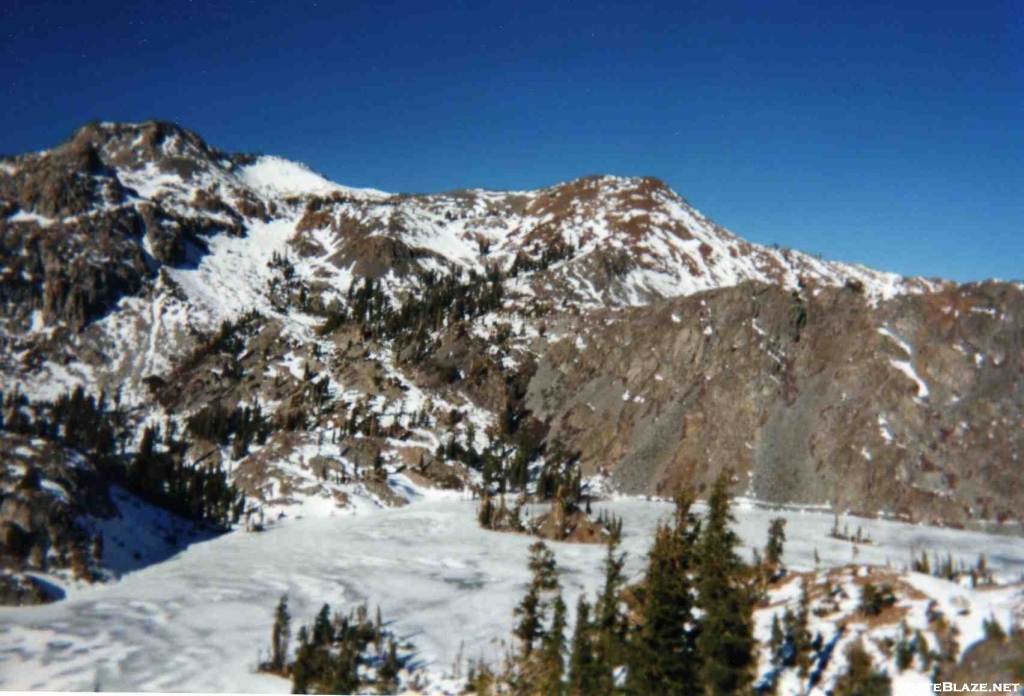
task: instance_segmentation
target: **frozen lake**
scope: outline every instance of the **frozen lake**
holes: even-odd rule
[[[260,535],[239,531],[192,546],[165,562],[128,574],[117,583],[69,589],[67,599],[44,607],[0,608],[0,689],[290,692],[290,682],[254,672],[260,653],[267,655],[274,605],[283,593],[289,594],[294,632],[299,623],[309,623],[324,602],[345,611],[361,602],[380,606],[385,620],[416,645],[418,659],[435,678],[450,672],[463,641],[465,658],[494,658],[499,651],[492,639],[507,639],[512,625],[512,608],[521,599],[528,576],[525,559],[532,538],[477,529],[474,503],[466,500],[419,500],[406,508],[283,520]],[[1024,574],[1024,540],[874,520],[848,519],[852,531],[859,525],[875,544],[859,546],[856,560],[850,543],[826,537],[834,518],[815,512],[774,512],[741,506],[736,511],[745,545],[763,547],[769,520],[780,515],[788,519],[785,561],[794,569],[813,569],[816,548],[824,565],[842,565],[851,562],[909,565],[912,549],[927,548],[972,563],[984,551],[992,568],[1009,579]],[[623,549],[629,553],[628,572],[639,574],[656,522],[672,512],[670,504],[623,499],[600,505],[625,518]],[[581,590],[593,597],[602,579],[603,546],[551,544],[557,556],[567,603],[572,609]]]

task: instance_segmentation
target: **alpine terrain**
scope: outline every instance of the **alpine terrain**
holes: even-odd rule
[[[0,604],[1,688],[298,691],[418,690],[426,692],[659,693],[650,685],[678,679],[680,693],[885,693],[847,688],[926,688],[930,680],[1020,682],[1024,503],[1024,284],[907,277],[748,242],[706,218],[658,179],[592,176],[534,191],[461,190],[440,194],[395,194],[336,185],[302,165],[272,156],[224,153],[174,123],[90,123],[53,150],[0,158]],[[658,654],[673,639],[673,655],[693,655],[692,672],[658,672]],[[748,663],[720,657],[741,648],[714,644],[711,635],[749,635]],[[580,608],[594,596],[592,635]]]

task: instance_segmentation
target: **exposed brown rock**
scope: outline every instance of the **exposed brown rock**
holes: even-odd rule
[[[1016,286],[992,283],[926,296],[901,297],[874,307],[856,291],[829,288],[804,298],[770,286],[742,285],[623,312],[593,313],[570,322],[566,335],[580,335],[587,348],[578,349],[571,339],[552,343],[539,363],[527,402],[533,411],[550,422],[553,436],[582,452],[582,462],[592,472],[601,467],[615,468],[615,483],[632,493],[668,493],[682,485],[708,485],[722,469],[732,472],[739,491],[772,502],[826,504],[866,514],[884,512],[915,520],[963,523],[973,519],[1021,519],[1021,480],[1014,456],[1022,450],[1021,430],[999,425],[1024,422],[1024,384],[1019,366],[1024,358],[1024,336],[1015,322],[992,317],[1019,316],[1024,307],[1024,295]],[[935,310],[968,302],[989,312],[963,313],[949,326],[935,320]],[[917,384],[893,363],[908,362],[927,386],[929,394],[919,398]],[[912,357],[879,329],[884,327],[912,346]],[[980,368],[975,362],[975,350],[990,357]]]

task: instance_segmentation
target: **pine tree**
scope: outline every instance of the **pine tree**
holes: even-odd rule
[[[810,603],[809,598],[809,581],[805,575],[801,580],[801,592],[799,600],[799,606],[790,640],[793,650],[793,661],[798,670],[799,678],[804,679],[810,674],[812,642],[809,626]]]
[[[735,521],[730,511],[730,497],[728,493],[728,480],[723,472],[715,482],[708,500],[708,510],[699,545],[699,606],[703,611],[696,646],[701,665],[700,676],[705,693],[717,696],[745,693],[751,683],[754,660],[754,641],[752,633],[752,603],[742,580],[746,568],[736,552],[740,539],[728,526]]]
[[[378,688],[380,693],[393,693],[397,690],[398,683],[399,661],[397,655],[397,646],[393,637],[389,639],[388,648],[378,675]]]
[[[836,680],[833,696],[891,696],[892,692],[891,680],[886,674],[878,672],[874,667],[870,657],[859,640],[847,646],[846,655],[848,666],[847,671]]]
[[[894,653],[897,669],[902,672],[911,666],[915,654],[913,642],[911,640],[909,627],[904,620],[900,626],[900,636],[894,648]]]
[[[330,606],[325,603],[314,621],[312,641],[314,646],[328,645],[333,642],[333,632],[330,619]]]
[[[533,575],[525,597],[513,613],[520,618],[513,632],[522,644],[522,657],[529,658],[536,642],[544,636],[543,625],[546,615],[546,607],[542,599],[542,593],[557,589],[557,576],[554,555],[543,542],[538,541],[530,547],[529,567]]]
[[[291,672],[293,687],[292,694],[304,694],[308,693],[310,673],[311,672],[310,665],[312,655],[312,646],[310,646],[307,628],[303,625],[299,630],[297,637],[299,643],[299,647],[296,653],[296,659],[292,666]]]
[[[480,526],[485,529],[492,528],[494,508],[489,492],[485,486],[481,506],[478,513],[478,522]]]
[[[781,667],[783,663],[783,649],[785,642],[785,637],[781,627],[777,613],[773,615],[769,644],[771,664],[777,669]]]
[[[768,540],[765,548],[764,559],[764,563],[770,572],[773,579],[782,566],[782,556],[786,539],[785,530],[786,520],[783,518],[776,518],[771,521],[768,534]]]
[[[333,667],[329,674],[329,679],[325,688],[320,690],[326,693],[341,694],[358,693],[360,686],[360,682],[358,674],[358,652],[354,646],[346,642],[341,645]]]
[[[540,675],[538,681],[539,693],[548,694],[555,696],[564,692],[564,686],[562,682],[565,666],[563,654],[565,637],[566,613],[566,607],[560,592],[552,600],[553,615],[550,627],[543,637],[540,658]]]
[[[569,682],[568,692],[573,696],[585,696],[595,693],[597,680],[595,672],[596,665],[594,656],[593,633],[593,628],[590,621],[590,606],[582,594],[577,602],[576,617],[576,623],[572,639],[570,659]]]
[[[270,667],[272,671],[284,672],[286,667],[288,646],[290,638],[290,618],[287,595],[283,595],[280,600],[275,611],[275,619],[272,632],[271,659]]]
[[[629,660],[629,689],[634,694],[655,694],[670,693],[683,695],[700,693],[696,647],[696,628],[693,613],[694,602],[691,575],[694,568],[698,523],[690,511],[693,501],[693,493],[676,497],[676,526],[660,525],[657,531],[654,544],[650,552],[644,588],[643,622]]]
[[[614,688],[614,672],[625,656],[625,646],[626,624],[621,608],[621,595],[624,582],[623,571],[626,554],[618,554],[620,535],[613,535],[609,541],[605,563],[605,585],[595,605],[595,669],[597,693],[611,693]]]

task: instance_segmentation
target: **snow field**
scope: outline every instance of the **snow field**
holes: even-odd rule
[[[399,636],[412,641],[433,693],[450,683],[455,658],[495,660],[503,653],[498,640],[509,640],[513,608],[525,591],[529,537],[483,531],[476,526],[474,503],[450,493],[422,491],[412,504],[399,510],[360,506],[352,513],[335,516],[319,505],[303,509],[301,520],[290,514],[259,534],[239,531],[191,546],[170,560],[128,574],[115,584],[69,588],[66,600],[39,608],[0,608],[0,688],[9,689],[102,689],[287,692],[291,686],[282,679],[255,673],[258,655],[267,653],[273,609],[281,594],[288,593],[295,624],[310,622],[324,601],[345,612],[359,604],[378,605]],[[994,572],[1009,580],[1024,571],[1024,540],[875,520],[851,520],[851,526],[862,525],[875,544],[858,546],[858,562],[903,567],[917,548],[934,549],[972,563],[983,549]],[[824,568],[851,562],[853,544],[828,538],[833,517],[814,512],[757,510],[739,506],[737,527],[746,548],[764,546],[769,520],[779,515],[788,519],[785,561],[793,570],[812,570],[816,548]],[[628,577],[640,577],[655,525],[672,511],[669,503],[619,500],[597,505],[624,517]],[[602,581],[603,546],[554,544],[566,603],[573,609],[580,591],[593,600]],[[991,595],[924,576],[912,576],[915,585],[925,585],[942,600],[959,595],[978,604],[963,626],[963,647],[990,612],[1002,619],[1024,602],[1018,587]]]

